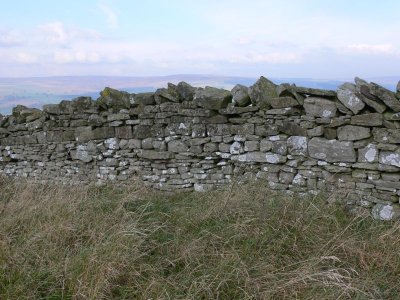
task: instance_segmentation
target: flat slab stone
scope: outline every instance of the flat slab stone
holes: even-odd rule
[[[232,95],[230,91],[225,90],[206,86],[208,87],[202,88],[198,88],[195,93],[194,98],[194,102],[199,106],[206,109],[214,110],[218,110],[226,107],[230,103],[232,99]]]
[[[246,107],[242,107],[228,106],[227,108],[221,109],[220,108],[219,113],[226,115],[230,115],[241,114],[251,112],[255,112],[259,110],[259,107],[250,106]]]
[[[352,116],[350,121],[351,125],[370,126],[370,127],[377,126],[381,126],[383,123],[383,118],[382,114],[378,113],[367,113],[369,114],[364,114]]]
[[[368,85],[363,84],[359,86],[357,86],[359,92],[359,96],[366,104],[368,106],[372,108],[379,113],[383,113],[387,108],[385,104],[378,98],[370,93],[370,89]]]
[[[389,165],[393,166],[400,167],[400,153],[396,153],[388,151],[381,151],[381,153],[379,155],[379,162],[382,164]]]
[[[278,127],[280,131],[289,135],[294,136],[305,136],[307,135],[307,131],[306,128],[303,128],[295,123],[285,120],[282,125]]]
[[[188,145],[186,145],[183,141],[179,140],[173,140],[168,143],[168,151],[176,153],[183,152],[187,152],[189,149]]]
[[[374,139],[376,142],[383,143],[400,144],[400,130],[396,129],[376,128],[375,127],[372,131]]]
[[[369,85],[370,91],[371,94],[375,96],[381,100],[390,108],[394,111],[396,112],[400,112],[400,100],[398,99],[397,98],[393,92],[379,85],[374,83],[370,83]]]
[[[356,114],[360,111],[365,107],[365,104],[356,93],[356,86],[350,83],[345,83],[338,87],[337,92],[337,96],[339,100],[343,105],[349,109],[355,114]]]
[[[278,164],[287,162],[287,158],[288,157],[277,154],[272,153],[256,152],[248,152],[248,153],[241,155],[237,156],[237,160],[241,162],[256,162],[265,163]]]
[[[308,152],[310,157],[327,161],[328,162],[356,162],[356,154],[352,142],[345,142],[334,140],[329,140],[317,137],[310,139],[308,146]]]
[[[371,133],[370,128],[366,127],[357,126],[351,125],[345,125],[347,126],[339,127],[337,130],[338,139],[342,141],[352,141],[361,140],[367,138],[371,136]]]
[[[337,108],[335,102],[323,98],[315,97],[310,97],[305,99],[304,104],[304,108],[306,112],[306,114],[315,117],[321,117],[330,118],[335,117],[337,112]]]
[[[301,94],[304,94],[312,96],[321,97],[336,97],[336,91],[332,90],[317,89],[313,88],[301,87],[294,87],[295,91]]]
[[[137,153],[138,157],[152,160],[165,160],[172,159],[174,156],[175,155],[171,152],[164,151],[146,150],[141,150],[138,154]]]
[[[295,99],[291,97],[285,96],[287,97],[281,97],[271,98],[270,101],[270,105],[275,109],[291,107],[298,106],[300,105],[298,101]]]
[[[287,107],[289,108],[273,109],[268,110],[265,112],[268,116],[268,114],[273,115],[288,115],[299,114],[300,112],[301,111],[297,108],[291,107]]]

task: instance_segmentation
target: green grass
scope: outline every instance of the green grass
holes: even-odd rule
[[[378,222],[368,218],[360,218],[349,215],[340,204],[328,204],[325,197],[301,198],[280,195],[266,189],[261,182],[242,185],[233,185],[223,190],[201,193],[167,194],[146,189],[139,182],[123,188],[108,186],[60,186],[13,182],[3,179],[0,184],[0,299],[397,299],[400,292],[400,223]]]

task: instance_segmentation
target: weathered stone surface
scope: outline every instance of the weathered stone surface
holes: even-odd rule
[[[75,160],[76,159],[80,160],[86,163],[91,162],[93,159],[92,155],[90,155],[89,151],[89,147],[86,145],[78,145],[77,148],[75,156]]]
[[[376,112],[381,113],[383,113],[386,109],[387,108],[385,104],[377,97],[371,94],[370,91],[369,85],[365,84],[362,84],[356,87],[359,92],[358,96],[362,99],[364,103],[366,103],[369,107],[373,108]]]
[[[370,83],[369,85],[370,91],[371,94],[375,96],[381,100],[390,108],[394,111],[396,112],[400,112],[400,101],[395,95],[392,91],[386,89],[374,83]]]
[[[195,92],[195,88],[190,85],[187,83],[182,81],[177,84],[176,89],[177,92],[181,101],[185,100],[188,101],[192,101],[194,97]]]
[[[87,97],[81,96],[82,97],[78,97],[71,100],[71,105],[72,103],[73,110],[79,113],[85,113],[83,112],[93,113],[97,113],[96,101],[94,101],[91,97]]]
[[[40,118],[42,118],[43,114],[43,112],[38,109],[32,108],[29,108],[21,110],[20,115],[21,120],[25,122],[32,122]]]
[[[147,138],[152,136],[152,127],[147,125],[138,125],[133,127],[132,136],[133,138],[138,139],[142,139]]]
[[[374,128],[372,131],[373,136],[375,141],[379,143],[385,143],[400,144],[400,130],[394,129],[378,128]]]
[[[156,103],[159,104],[166,102],[179,102],[181,99],[178,94],[176,88],[176,86],[170,83],[168,85],[168,89],[164,88],[157,89],[155,93],[154,94],[154,98]]]
[[[148,92],[146,93],[139,93],[134,95],[132,94],[130,98],[130,103],[132,106],[136,106],[140,105],[144,106],[149,105],[154,105],[155,103],[154,93]]]
[[[226,107],[231,101],[232,95],[229,91],[212,87],[208,87],[202,88],[198,88],[195,93],[194,98],[194,102],[200,107],[207,109],[214,110],[218,110]]]
[[[288,153],[292,155],[296,155],[307,156],[308,152],[308,138],[303,136],[290,136],[287,141],[287,145]]]
[[[304,103],[305,96],[304,96],[300,94],[296,91],[296,87],[295,85],[291,85],[287,83],[283,83],[276,87],[276,90],[278,97],[290,97],[295,98],[300,105],[303,105]]]
[[[179,140],[173,140],[168,143],[168,151],[176,153],[183,152],[187,152],[189,149],[188,145],[186,145],[183,141]]]
[[[116,136],[115,135],[115,129],[112,127],[98,127],[93,130],[93,139],[96,140],[104,139],[108,138]]]
[[[105,109],[110,108],[111,108],[115,111],[119,111],[121,109],[129,109],[130,107],[130,99],[131,97],[129,93],[120,91],[107,87],[102,91],[100,93],[100,97],[97,101],[97,105]]]
[[[372,215],[374,219],[380,220],[384,221],[397,220],[400,218],[400,208],[398,205],[392,204],[380,204],[380,203],[375,205],[372,209]]]
[[[151,160],[166,160],[170,159],[174,157],[174,154],[170,152],[164,151],[146,150],[142,150],[138,153],[138,157],[139,157]]]
[[[394,121],[400,121],[400,113],[394,113],[386,112],[383,116],[385,120]]]
[[[371,127],[378,126],[382,126],[383,122],[383,118],[382,114],[376,113],[367,113],[369,114],[364,114],[352,116],[351,119],[351,125],[369,126]]]
[[[124,126],[120,127],[116,127],[115,130],[115,136],[118,138],[126,139],[130,139],[133,138],[132,127],[133,126]]]
[[[400,98],[400,81],[399,81],[396,88],[396,95],[399,100]]]
[[[310,129],[307,130],[307,136],[311,138],[314,137],[322,136],[324,133],[324,127],[322,126],[317,126],[317,127]]]
[[[279,126],[279,131],[280,131],[289,135],[300,136],[306,136],[307,134],[307,133],[306,129],[298,125],[293,122],[288,121],[284,120],[282,126]]]
[[[249,105],[251,102],[248,92],[248,87],[245,86],[240,84],[236,84],[238,85],[235,85],[231,92],[233,96],[232,101],[236,106],[243,107]]]
[[[60,115],[61,113],[61,109],[59,105],[57,104],[46,104],[48,105],[43,105],[43,111],[49,114],[56,115]]]
[[[305,99],[304,104],[304,108],[307,114],[314,117],[321,117],[330,118],[335,117],[337,112],[337,108],[335,102],[322,98],[314,97],[310,97]]]
[[[349,83],[345,83],[338,87],[337,92],[337,96],[339,100],[343,105],[349,109],[355,114],[356,114],[362,110],[365,106],[364,102],[360,98],[357,94],[355,85]]]
[[[218,110],[220,111],[218,112],[225,115],[231,115],[242,114],[251,112],[255,112],[259,110],[259,108],[250,106],[248,107],[242,107],[228,106],[227,108]]]
[[[248,152],[248,153],[241,155],[238,156],[237,160],[241,162],[257,162],[264,163],[279,164],[287,162],[287,158],[288,157],[277,154],[272,153],[256,152]]]
[[[299,112],[301,111],[297,108],[290,107],[288,108],[274,109],[270,109],[265,112],[268,115],[285,115],[283,116],[289,115],[293,115],[301,113]]]
[[[368,138],[372,135],[371,134],[370,128],[358,126],[349,125],[345,125],[347,126],[339,127],[337,130],[338,139],[342,141],[354,141]]]
[[[310,140],[308,144],[308,152],[310,157],[323,160],[330,162],[356,162],[356,154],[352,142],[343,142],[335,140],[328,140],[321,138],[315,137]]]
[[[230,154],[240,154],[244,152],[243,144],[239,142],[235,141],[230,147],[229,150]]]
[[[272,98],[269,100],[269,104],[273,107],[271,108],[284,108],[298,106],[300,105],[298,101],[291,97],[288,96],[284,97],[280,97]]]
[[[378,161],[378,154],[379,154],[377,146],[374,144],[368,144],[367,146],[358,150],[358,162],[373,163],[379,162]]]
[[[262,76],[261,76],[254,85],[250,86],[249,89],[249,94],[252,104],[257,106],[262,104],[265,108],[268,108],[270,99],[273,98],[278,97],[276,90],[276,86],[273,82]]]
[[[379,161],[381,164],[393,166],[400,167],[400,153],[385,151],[381,151],[379,155]]]
[[[91,126],[87,126],[85,127],[77,127],[74,132],[76,141],[81,142],[87,142],[94,139],[94,134]]]
[[[298,93],[307,95],[311,96],[320,97],[336,97],[336,91],[330,90],[317,89],[313,88],[300,87],[296,87],[295,89]]]
[[[107,149],[114,150],[118,150],[119,148],[119,139],[115,138],[109,138],[104,141],[104,144]]]

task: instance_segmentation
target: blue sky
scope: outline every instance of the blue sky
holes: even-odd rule
[[[39,0],[1,0],[0,21],[0,77],[75,75],[102,75],[141,76],[183,74],[209,74],[239,76],[338,78],[389,76],[400,76],[400,0],[275,0],[249,0],[245,1],[229,0],[147,0],[78,0],[61,1]]]

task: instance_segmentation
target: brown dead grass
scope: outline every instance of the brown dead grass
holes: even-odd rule
[[[400,292],[398,281],[400,274],[400,223],[384,223],[348,215],[341,205],[328,204],[325,197],[303,198],[279,195],[269,190],[260,182],[243,185],[235,184],[225,189],[202,194],[192,193],[168,195],[146,189],[139,183],[134,183],[129,187],[64,186],[14,182],[4,179],[0,182],[0,299],[397,299]]]

